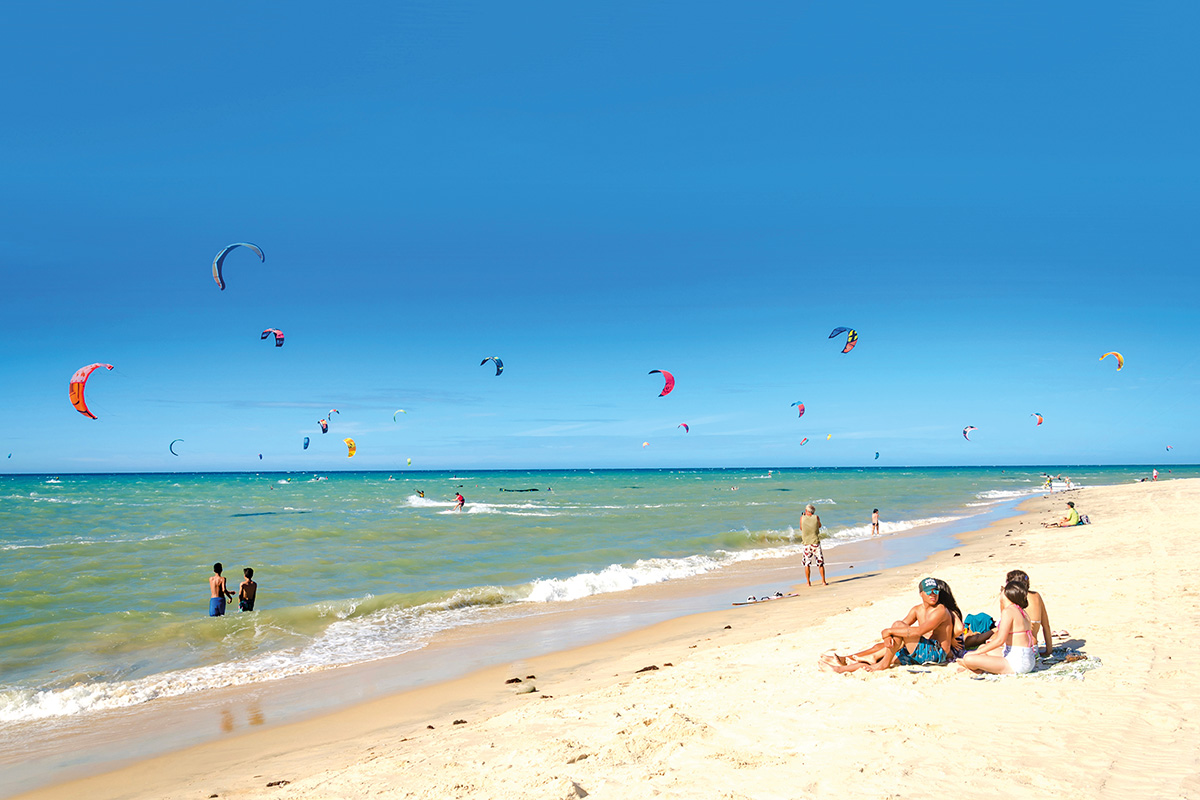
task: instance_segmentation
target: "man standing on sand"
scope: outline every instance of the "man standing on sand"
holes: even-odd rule
[[[808,504],[801,518],[800,524],[803,549],[802,561],[807,585],[811,588],[810,567],[815,563],[818,567],[823,585],[827,585],[824,561],[819,534],[821,526],[820,518],[816,514],[814,505]]]
[[[234,595],[227,589],[226,580],[222,575],[223,565],[218,562],[213,565],[213,575],[209,578],[210,588],[210,600],[209,615],[213,617],[223,616],[225,613],[227,600],[231,601]]]

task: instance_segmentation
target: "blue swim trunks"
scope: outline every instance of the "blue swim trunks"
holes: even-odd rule
[[[226,608],[226,601],[223,596],[210,598],[210,604],[209,615],[213,617],[222,616],[225,614]]]
[[[900,665],[910,666],[933,664],[945,664],[948,660],[946,653],[936,641],[922,637],[914,650],[910,653],[906,647],[902,647],[897,654],[897,660]]]

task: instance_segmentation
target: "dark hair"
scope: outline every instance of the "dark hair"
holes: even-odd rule
[[[963,615],[954,597],[949,585],[943,580],[934,578],[938,586],[938,600],[937,604],[945,607],[961,620],[963,619]]]
[[[1012,580],[1005,585],[1003,592],[1005,597],[1023,609],[1028,607],[1028,597],[1026,587],[1020,581]]]
[[[243,571],[246,578],[252,578],[254,570],[248,567],[243,569]]]
[[[1068,501],[1067,503],[1068,507],[1074,508],[1075,505],[1073,501]]]
[[[223,569],[223,565],[219,562],[218,562],[213,565],[213,571],[217,574],[221,574]]]
[[[878,508],[874,508],[876,509],[873,509],[873,513],[878,513]]]
[[[1015,582],[1021,584],[1027,593],[1029,591],[1030,581],[1029,575],[1021,570],[1011,570],[1006,577],[1006,583],[1011,582]]]

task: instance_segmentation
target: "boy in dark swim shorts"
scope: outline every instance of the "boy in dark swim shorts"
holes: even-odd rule
[[[227,598],[232,601],[233,595],[227,590],[226,581],[222,574],[223,565],[219,561],[213,565],[214,574],[209,578],[210,588],[210,600],[209,615],[213,617],[221,616],[225,614]]]
[[[253,569],[248,567],[244,569],[244,579],[241,583],[239,589],[239,608],[240,612],[246,612],[253,611],[256,597],[257,584],[253,579]]]

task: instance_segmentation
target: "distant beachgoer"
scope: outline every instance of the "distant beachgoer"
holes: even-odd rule
[[[210,600],[209,615],[213,617],[221,616],[225,614],[227,598],[230,602],[233,598],[233,593],[227,590],[226,579],[222,576],[223,566],[219,561],[213,565],[213,575],[209,577],[210,589]]]
[[[1035,646],[1036,642],[1026,610],[1028,602],[1027,592],[1022,584],[1016,581],[1007,581],[1001,595],[1001,620],[991,638],[975,652],[964,655],[958,662],[964,669],[974,673],[984,672],[994,674],[1022,674],[1030,672],[1036,664]],[[1003,646],[1002,655],[992,655],[988,653]]]
[[[423,490],[417,490],[417,493],[420,498],[424,498],[425,494]]]
[[[825,565],[819,534],[821,523],[819,516],[815,512],[815,505],[808,504],[800,520],[801,534],[801,541],[803,545],[802,563],[807,586],[811,587],[810,569],[813,564],[817,564],[823,585],[828,585],[826,580]]]
[[[1152,481],[1157,481],[1158,476],[1158,472],[1156,468],[1152,470]]]
[[[879,515],[879,511],[877,508],[872,511],[872,535],[878,535],[880,531]]]
[[[906,665],[945,664],[961,656],[965,651],[956,635],[962,628],[962,614],[947,583],[929,576],[919,583],[920,602],[912,608],[904,618],[881,631],[881,641],[861,651],[845,656],[831,654],[820,656],[820,667],[839,673],[850,672],[865,668],[871,671],[882,671],[896,664]]]
[[[239,587],[238,600],[239,598],[239,611],[244,612],[253,611],[256,598],[257,584],[253,579],[254,570],[248,567],[243,570],[245,576]]]
[[[1021,570],[1011,570],[1006,577],[1006,581],[1018,583],[1025,589],[1027,596],[1027,603],[1026,608],[1033,636],[1035,646],[1040,633],[1044,643],[1041,652],[1043,656],[1050,656],[1053,650],[1053,638],[1055,634],[1050,627],[1050,623],[1043,597],[1040,593],[1030,589],[1030,579],[1027,573]],[[1066,637],[1066,631],[1060,631],[1058,635]]]
[[[1062,518],[1056,523],[1043,523],[1043,527],[1068,527],[1078,525],[1081,523],[1080,515],[1076,509],[1073,501],[1068,501],[1067,504],[1069,511],[1067,515]]]
[[[460,512],[464,509],[465,499],[461,493],[456,493],[455,501],[456,505],[455,510]]]

